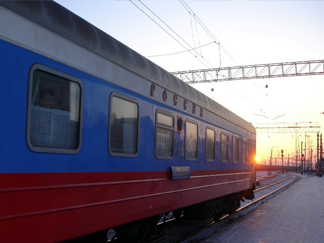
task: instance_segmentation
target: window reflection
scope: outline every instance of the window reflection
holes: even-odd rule
[[[114,153],[135,154],[137,153],[138,131],[138,107],[136,103],[114,96],[113,96],[111,100],[110,117],[110,151]]]
[[[186,159],[197,159],[198,155],[198,130],[197,125],[191,122],[187,121],[186,124],[185,146],[185,155]]]
[[[31,101],[29,115],[29,142],[35,147],[57,148],[64,149],[74,149],[78,148],[79,144],[80,108],[80,96],[81,90],[79,84],[62,77],[40,70],[34,70],[32,81]]]

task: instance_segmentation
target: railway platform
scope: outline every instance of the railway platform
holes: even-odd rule
[[[205,240],[204,243],[235,243],[239,242],[250,243],[300,243],[313,243],[324,242],[323,234],[324,224],[324,177],[321,177],[304,175],[299,175],[300,179],[295,184],[256,209],[235,223],[231,224],[228,228]]]

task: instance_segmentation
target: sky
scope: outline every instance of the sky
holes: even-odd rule
[[[179,0],[148,0],[138,1],[116,0],[55,0],[60,4],[155,63],[170,72],[234,66],[324,59],[324,36],[323,31],[324,13],[324,1],[257,1]],[[309,76],[258,80],[229,81],[205,84],[196,84],[192,86],[237,114],[257,127],[265,123],[270,123],[274,126],[278,123],[287,122],[291,123],[318,122],[324,132],[324,113],[324,100],[322,99],[324,87],[324,76]],[[285,157],[294,156],[297,150],[300,155],[300,144],[306,140],[307,148],[307,160],[310,156],[311,144],[313,151],[313,158],[316,153],[316,134],[291,134],[257,133],[257,151],[262,163],[269,163],[269,157],[272,150],[273,157],[278,157],[282,148]],[[196,50],[189,53],[190,48]]]

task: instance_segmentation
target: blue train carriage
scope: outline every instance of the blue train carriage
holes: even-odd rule
[[[222,214],[235,211],[243,197],[252,198],[255,185],[255,175],[253,158],[255,154],[256,134],[253,126],[217,103],[176,78],[129,48],[56,3],[51,1],[12,1],[0,3],[0,77],[1,107],[0,199],[0,234],[3,242],[53,242],[62,241],[112,228],[116,228],[120,240],[128,241],[130,228],[133,232],[141,231],[133,226],[145,225],[161,213],[173,211],[176,216],[183,212],[186,217],[195,218],[218,217]]]

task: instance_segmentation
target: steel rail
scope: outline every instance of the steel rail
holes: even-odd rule
[[[236,212],[240,211],[254,204],[255,204],[260,201],[285,188],[291,185],[299,180],[299,178],[296,174],[292,174],[296,177],[293,180],[282,186],[267,194],[258,198],[250,203],[247,204],[243,206],[236,210]],[[289,178],[291,178],[290,176]]]
[[[207,229],[220,222],[223,221],[230,216],[242,210],[246,209],[251,206],[272,195],[296,182],[299,178],[298,176],[294,174],[290,174],[290,176],[286,178],[276,181],[266,186],[254,190],[254,192],[257,192],[272,186],[276,185],[285,181],[292,178],[294,176],[296,177],[295,178],[289,182],[282,186],[274,190],[267,194],[262,196],[243,206],[238,209],[237,209],[235,213],[230,215],[229,214],[225,215],[217,221],[210,221],[204,225],[202,226],[196,226],[199,228],[195,230],[192,230],[184,236],[177,239],[172,240],[164,238],[164,237],[151,240],[150,242],[152,243],[165,242],[180,243],[185,241],[206,229]],[[169,219],[167,219],[162,222],[161,221],[158,225],[159,227],[163,227],[163,225],[169,223],[175,219],[173,218]]]
[[[254,190],[254,192],[260,191],[261,190],[272,186],[280,183],[291,178],[292,176],[291,174],[289,177],[279,180],[270,184],[259,188]]]
[[[293,174],[289,177],[285,179],[290,179],[293,175],[296,176],[293,180],[278,188],[271,192],[252,201],[252,202],[245,205],[236,210],[236,211],[234,214],[242,210],[246,209],[251,206],[270,196],[287,187],[291,185],[299,180],[299,177],[295,174]],[[201,228],[194,231],[193,231],[184,237],[178,240],[174,241],[171,242],[173,243],[180,243],[184,241],[189,239],[191,237],[214,225],[218,222],[220,222],[224,220],[230,216],[231,215],[225,215],[217,221],[210,222],[210,223]],[[275,182],[277,183],[272,183],[271,186],[272,186],[280,183]],[[265,189],[265,187],[264,187],[261,189]],[[285,180],[281,180],[281,182],[283,181]]]

